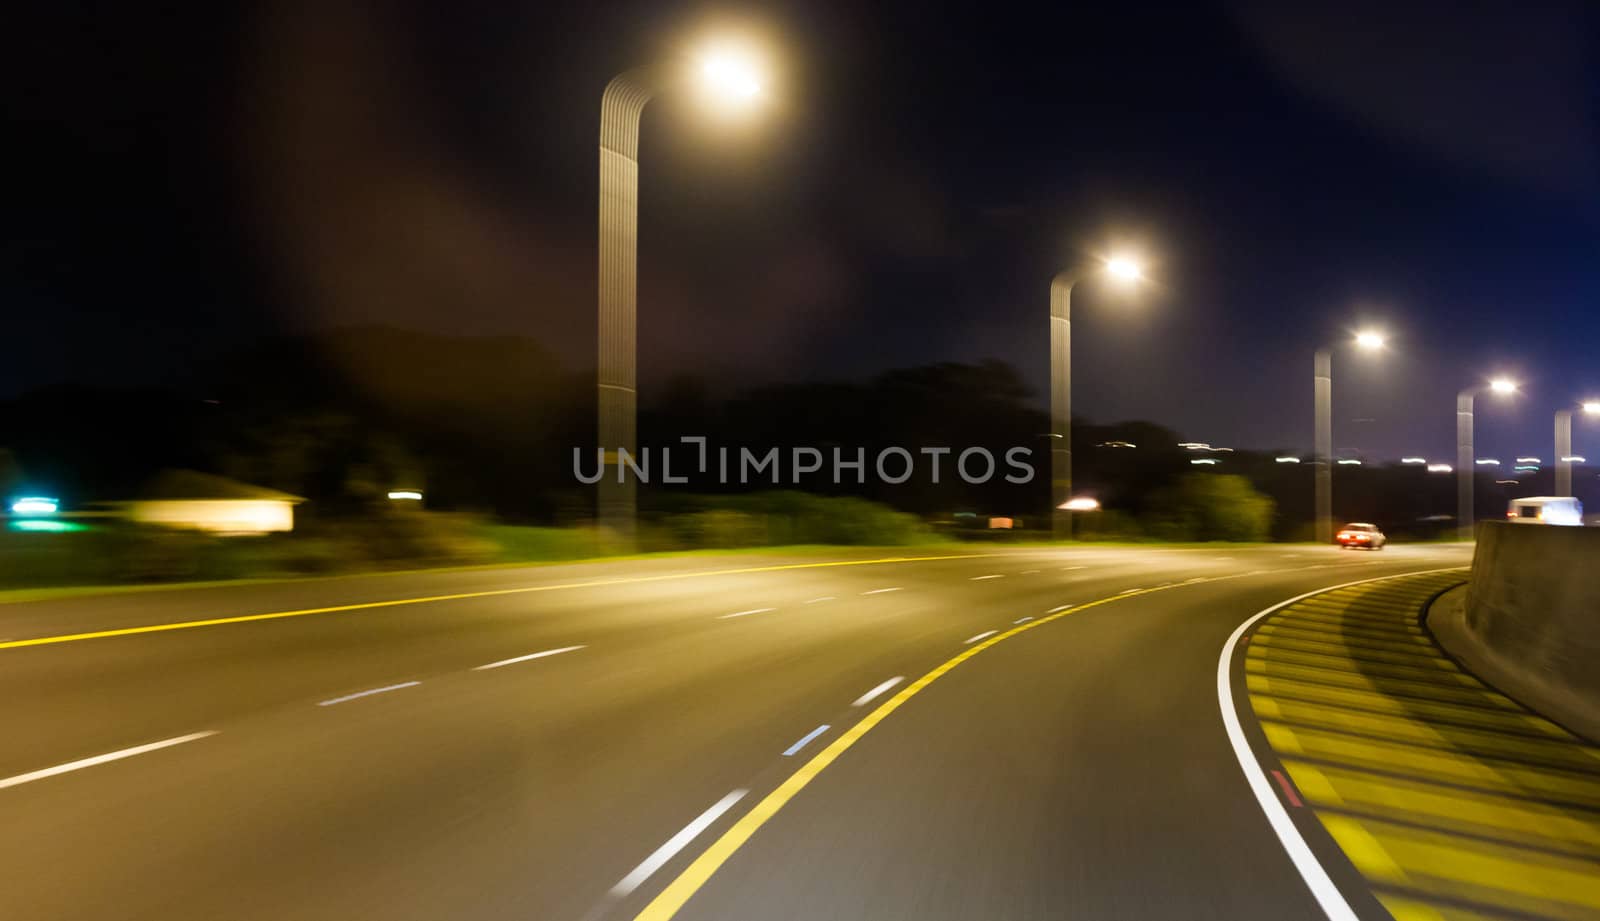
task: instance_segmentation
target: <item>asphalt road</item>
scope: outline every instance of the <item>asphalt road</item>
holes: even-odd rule
[[[1246,785],[1217,713],[1216,661],[1232,630],[1258,610],[1313,589],[1380,575],[1466,564],[1468,548],[1394,546],[1379,554],[1309,547],[986,551],[961,558],[874,563],[883,556],[694,558],[359,578],[0,604],[0,918],[21,919],[634,919],[739,919],[1295,919],[1321,916]]]

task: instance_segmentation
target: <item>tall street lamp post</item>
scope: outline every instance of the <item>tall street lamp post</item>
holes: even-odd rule
[[[1315,470],[1315,538],[1319,543],[1330,544],[1333,540],[1332,491],[1333,443],[1331,412],[1331,347],[1323,347],[1314,352],[1314,452],[1313,463]],[[1354,342],[1360,349],[1372,351],[1382,348],[1386,338],[1378,332],[1364,331],[1356,335]]]
[[[602,475],[597,487],[599,522],[630,544],[636,533],[636,483],[620,469],[619,451],[636,456],[636,301],[637,269],[638,151],[640,124],[645,104],[670,82],[668,72],[655,68],[640,68],[620,74],[607,85],[602,96],[599,144],[599,263],[597,375],[598,439],[603,459]],[[761,95],[761,87],[747,58],[727,50],[715,50],[699,60],[700,85],[730,104],[747,104]]]
[[[1564,497],[1573,495],[1572,486],[1572,408],[1563,408],[1555,413],[1555,455],[1556,459],[1554,495]],[[1600,415],[1600,400],[1586,400],[1577,407],[1587,414]]]
[[[1055,540],[1071,539],[1071,490],[1072,468],[1071,443],[1070,303],[1071,293],[1081,274],[1076,268],[1057,273],[1051,284],[1050,323],[1050,408],[1052,533]],[[1107,261],[1102,269],[1114,278],[1126,282],[1134,282],[1143,277],[1139,264],[1129,258],[1117,257]]]
[[[1458,535],[1461,539],[1470,540],[1474,537],[1475,523],[1474,496],[1475,482],[1474,413],[1475,397],[1486,389],[1495,394],[1508,395],[1516,392],[1517,384],[1505,378],[1496,378],[1486,388],[1480,385],[1464,389],[1457,394],[1457,439]]]

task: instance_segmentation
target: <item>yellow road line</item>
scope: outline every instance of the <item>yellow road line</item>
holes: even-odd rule
[[[1097,599],[1013,628],[966,650],[933,669],[881,705],[853,726],[770,793],[719,838],[635,916],[635,921],[668,921],[751,836],[821,772],[875,726],[925,688],[957,666],[987,649],[1009,638],[1072,614],[1111,602],[1178,586],[1161,586]]]
[[[971,554],[814,562],[719,570],[686,572],[490,590],[408,598],[286,611],[213,618],[191,621],[149,625],[0,642],[0,650],[177,630],[408,605],[583,588],[801,569],[1001,557],[1010,554]]]
[[[1486,686],[1441,657],[1412,652],[1430,650],[1432,640],[1411,631],[1433,590],[1383,592],[1377,584],[1368,593],[1324,593],[1316,606],[1287,605],[1262,625],[1245,658],[1244,676],[1252,708],[1273,752],[1313,813],[1398,921],[1477,921],[1505,910],[1554,919],[1592,918],[1600,907],[1600,827],[1592,817],[1600,796],[1599,750]]]

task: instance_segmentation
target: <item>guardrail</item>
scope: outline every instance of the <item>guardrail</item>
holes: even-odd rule
[[[1446,649],[1504,691],[1591,739],[1600,739],[1600,529],[1488,522],[1479,524],[1470,584],[1459,603],[1437,605],[1428,622]]]

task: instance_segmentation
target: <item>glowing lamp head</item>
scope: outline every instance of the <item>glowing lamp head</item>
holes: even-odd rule
[[[1582,411],[1589,414],[1595,414],[1600,415],[1600,400],[1586,400],[1581,405]]]
[[[1361,331],[1355,337],[1355,344],[1362,349],[1371,351],[1383,348],[1386,343],[1386,337],[1375,331]]]
[[[1143,279],[1143,273],[1142,268],[1136,260],[1125,256],[1118,256],[1110,259],[1106,262],[1106,270],[1112,277],[1124,282],[1136,282]]]
[[[718,46],[709,50],[698,59],[698,79],[704,94],[723,108],[740,108],[753,104],[763,93],[761,70],[752,55],[739,49]]]
[[[1099,501],[1091,497],[1076,497],[1069,500],[1061,505],[1060,508],[1073,511],[1094,511],[1100,509],[1101,506]]]
[[[1517,392],[1517,384],[1513,381],[1507,378],[1496,378],[1490,382],[1490,387],[1491,391],[1497,394],[1511,394]]]

